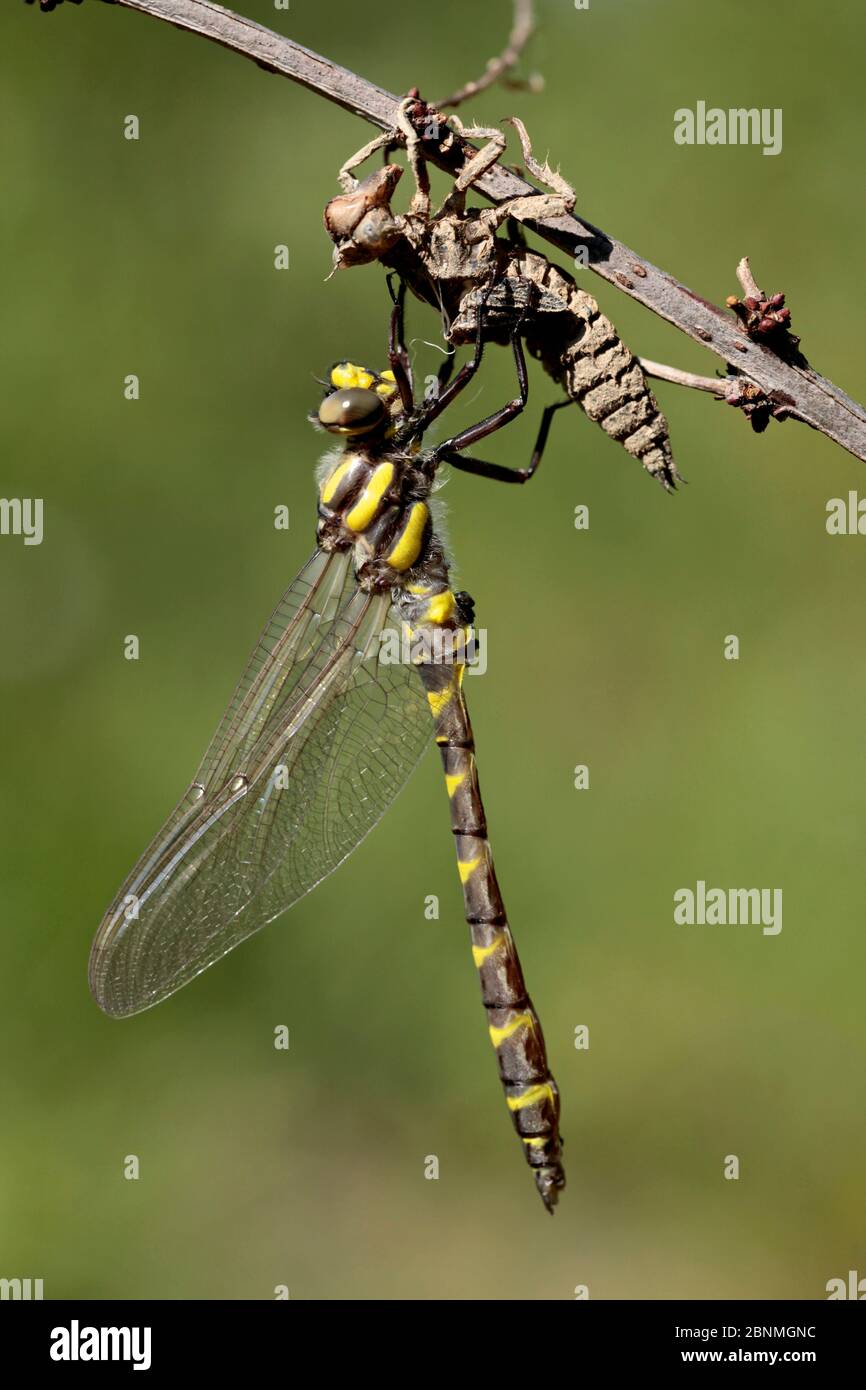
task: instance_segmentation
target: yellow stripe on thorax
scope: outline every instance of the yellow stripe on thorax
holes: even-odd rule
[[[394,465],[387,461],[380,464],[374,469],[369,482],[363,490],[357,502],[345,518],[345,523],[348,529],[354,532],[362,532],[368,527],[375,517],[385,493],[393,481],[394,473]]]
[[[321,493],[321,502],[326,505],[330,502],[339,485],[354,462],[354,458],[350,457],[343,460],[322,484]]]
[[[411,508],[402,532],[395,545],[385,558],[390,567],[396,571],[401,572],[409,568],[417,559],[421,550],[424,532],[429,514],[428,509],[423,502],[415,502]]]

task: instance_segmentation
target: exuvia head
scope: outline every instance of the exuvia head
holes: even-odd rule
[[[314,421],[331,433],[353,437],[371,434],[390,423],[392,416],[392,405],[396,398],[396,385],[392,371],[388,371],[378,374],[350,362],[342,361],[334,365],[329,374],[331,388],[324,397]]]
[[[390,199],[403,171],[399,165],[389,164],[377,170],[359,183],[353,191],[336,196],[327,205],[324,212],[324,224],[334,243],[334,269],[375,261],[389,250],[401,234],[401,221],[391,212]]]

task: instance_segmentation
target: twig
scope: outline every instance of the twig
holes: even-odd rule
[[[726,385],[724,379],[707,377],[689,372],[644,358],[639,358],[640,365],[646,375],[686,387],[714,394],[723,399],[726,394]]]
[[[588,254],[589,269],[708,348],[773,398],[783,396],[792,403],[788,414],[822,432],[860,459],[866,462],[866,410],[810,367],[780,358],[772,349],[745,336],[736,320],[585,219],[567,216],[531,224],[539,236],[572,256]],[[399,98],[284,37],[205,0],[108,0],[119,7],[136,10],[208,38],[255,61],[259,66],[298,82],[384,130],[395,128]],[[517,175],[498,164],[477,182],[478,191],[492,203],[539,192]],[[437,139],[423,139],[424,157],[453,174],[475,151],[471,144],[453,139],[444,155]]]
[[[756,433],[763,433],[772,418],[779,421],[801,418],[793,407],[793,401],[782,392],[768,393],[733,370],[724,378],[709,378],[640,357],[641,367],[646,375],[708,393],[741,411]]]
[[[752,273],[748,257],[743,257],[738,264],[736,270],[736,275],[746,297],[753,297],[760,300],[765,297],[762,290],[758,286]]]
[[[491,86],[500,79],[516,65],[535,28],[532,0],[514,0],[514,12],[512,29],[506,47],[500,55],[489,60],[484,74],[479,78],[467,83],[446,99],[434,103],[437,109],[454,108]]]

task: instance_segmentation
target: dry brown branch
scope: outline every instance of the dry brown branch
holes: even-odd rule
[[[566,216],[532,224],[534,232],[572,257],[586,253],[591,270],[709,349],[762,391],[769,400],[784,403],[784,417],[798,419],[819,430],[861,460],[866,461],[866,410],[802,360],[787,358],[745,332],[737,320],[584,218]],[[266,70],[287,76],[386,131],[395,128],[399,98],[350,71],[253,22],[206,0],[107,0],[121,8],[133,9],[200,35],[249,58]],[[476,184],[480,193],[493,203],[538,192],[514,172],[496,166]],[[466,142],[450,140],[447,154],[440,151],[438,139],[423,138],[424,158],[453,174],[477,151]]]
[[[532,0],[514,0],[514,9],[512,29],[506,46],[502,53],[488,61],[485,72],[481,77],[467,83],[443,100],[433,103],[437,109],[454,108],[504,78],[516,65],[535,28]],[[513,82],[513,86],[522,85]]]

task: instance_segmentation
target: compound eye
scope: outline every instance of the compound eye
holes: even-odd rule
[[[348,388],[331,393],[325,398],[319,408],[318,417],[323,427],[331,432],[346,434],[360,434],[371,430],[384,421],[387,412],[383,400],[374,391],[362,388]]]

